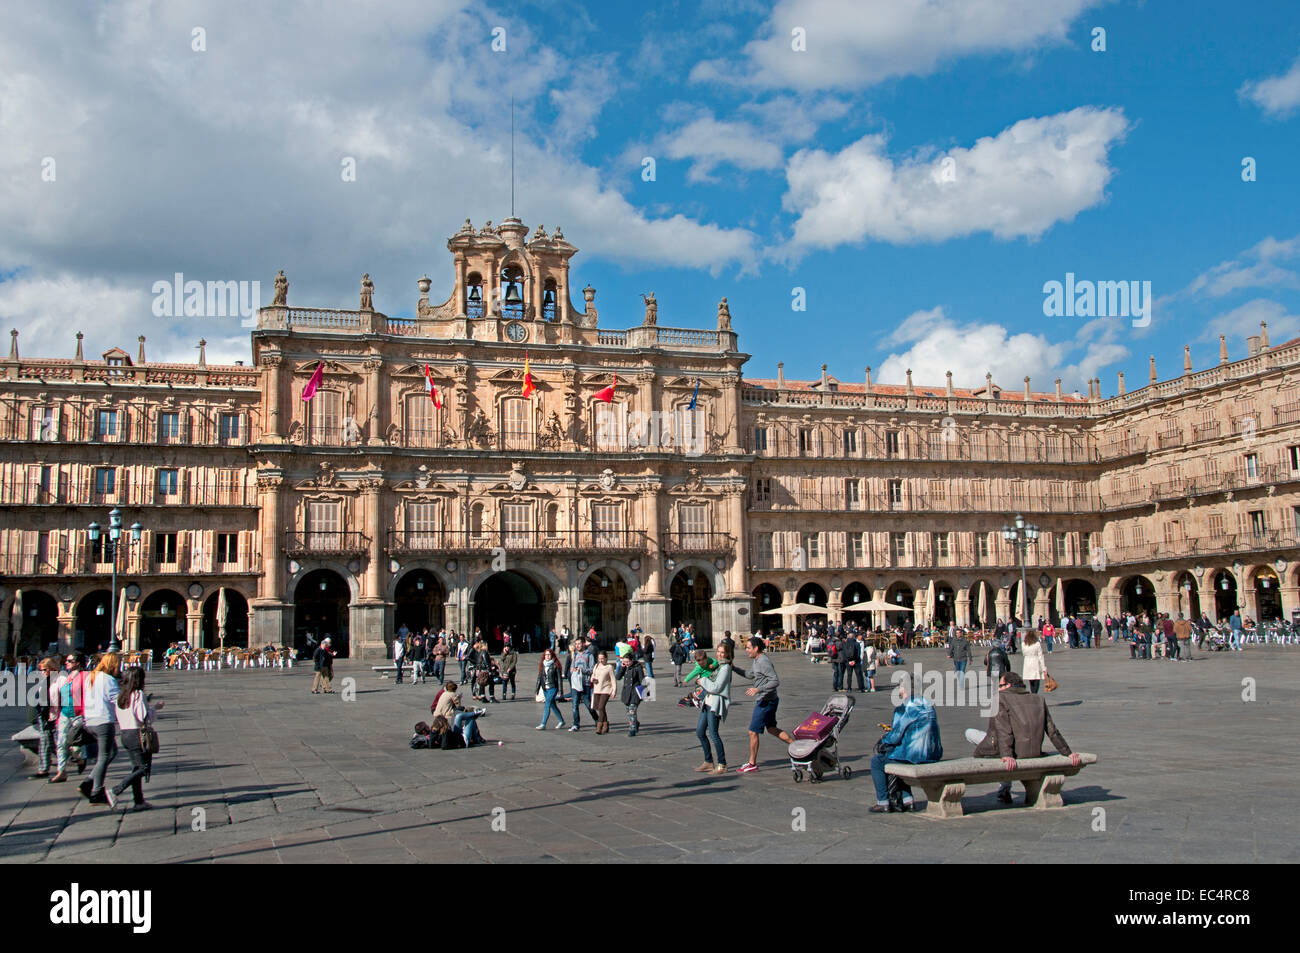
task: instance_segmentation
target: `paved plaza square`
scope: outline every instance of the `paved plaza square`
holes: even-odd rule
[[[157,807],[146,813],[115,812],[83,802],[74,785],[36,782],[12,743],[0,757],[0,861],[27,863],[671,862],[1288,862],[1300,861],[1300,825],[1292,802],[1297,772],[1300,649],[1255,646],[1242,653],[1198,654],[1193,662],[1129,661],[1127,646],[1056,651],[1049,666],[1063,687],[1049,698],[1053,716],[1072,748],[1098,754],[1100,761],[1066,782],[1062,811],[1029,810],[997,804],[992,784],[969,789],[966,817],[940,821],[920,814],[871,815],[870,751],[892,709],[888,693],[862,694],[840,746],[853,778],[794,784],[783,744],[765,735],[756,774],[701,777],[694,711],[675,706],[679,692],[659,673],[657,701],[642,706],[642,732],[630,739],[611,713],[611,734],[534,729],[541,708],[527,691],[517,702],[493,705],[481,724],[489,746],[449,752],[409,749],[411,726],[427,717],[435,686],[396,685],[357,661],[337,664],[335,688],[355,677],[355,700],[310,694],[311,665],[284,670],[153,672],[147,687],[168,704],[160,722],[163,749],[145,793]],[[789,730],[830,693],[831,669],[788,652],[773,656],[782,681],[780,723]],[[938,709],[946,759],[969,755],[964,729],[984,724],[975,708]],[[750,703],[738,678],[733,707],[722,733],[732,767],[743,763]],[[940,649],[908,652],[906,667],[950,668]],[[22,709],[0,711],[5,738],[23,725]],[[125,753],[110,768],[110,780],[125,774]],[[531,670],[537,656],[524,656],[520,671]]]

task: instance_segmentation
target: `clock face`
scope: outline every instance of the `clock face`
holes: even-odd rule
[[[523,324],[519,322],[511,322],[506,329],[506,334],[511,341],[518,343],[524,341],[527,336],[527,331]]]

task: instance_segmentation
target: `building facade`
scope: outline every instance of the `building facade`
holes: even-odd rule
[[[249,365],[156,364],[114,348],[99,360],[71,359],[21,359],[14,331],[0,416],[0,644],[9,652],[105,643],[112,618],[112,548],[90,543],[86,527],[117,506],[124,526],[142,524],[141,540],[119,545],[117,582],[128,645],[160,648],[173,641],[300,645],[327,633],[352,656],[378,657],[399,625],[478,629],[595,627],[608,643],[634,622],[653,633],[689,620],[703,633],[795,626],[798,612],[836,618],[875,598],[900,608],[858,617],[883,625],[913,614],[962,624],[1008,617],[1023,597],[1034,616],[1140,608],[1276,619],[1300,608],[1300,340],[1272,348],[1263,328],[1244,359],[1193,371],[1128,392],[1104,400],[1095,381],[1088,395],[985,387],[890,386],[834,380],[748,379],[725,298],[710,329],[660,327],[654,294],[644,296],[642,322],[624,331],[599,326],[594,288],[582,288],[582,310],[571,301],[570,262],[577,250],[563,236],[510,219],[495,227],[465,225],[447,242],[453,265],[448,299],[435,305],[423,276],[412,319],[377,312],[368,275],[354,311],[292,307],[282,274],[272,304],[259,310]],[[1016,552],[1000,530],[1017,513],[1042,530],[1025,555],[1025,596]]]

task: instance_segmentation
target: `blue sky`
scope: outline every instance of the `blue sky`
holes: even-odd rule
[[[327,13],[312,3],[105,4],[89,19],[21,2],[0,45],[0,136],[17,146],[0,157],[0,315],[22,331],[23,353],[70,357],[72,322],[87,332],[89,354],[148,335],[152,358],[188,359],[203,335],[212,360],[247,356],[247,331],[233,321],[155,318],[149,309],[151,282],[172,276],[263,282],[284,266],[293,304],[353,307],[361,271],[376,279],[376,306],[394,315],[414,310],[416,277],[427,271],[440,301],[451,280],[445,242],[467,215],[477,224],[509,214],[509,97],[517,98],[517,214],[529,224],[559,225],[578,248],[573,286],[595,285],[603,326],[637,324],[641,291],[656,291],[661,325],[708,327],[724,294],[751,360],[748,376],[816,377],[823,362],[841,379],[899,381],[911,366],[919,383],[982,382],[986,369],[1010,389],[1032,374],[1035,389],[1080,388],[1095,374],[1109,395],[1121,369],[1132,386],[1145,381],[1150,353],[1164,378],[1180,372],[1185,342],[1198,369],[1216,362],[1220,332],[1236,357],[1263,318],[1274,344],[1300,333],[1300,7],[1294,4],[1061,0],[787,0],[774,4],[366,3]],[[1070,272],[1080,279],[1150,281],[1156,303],[1149,328],[1123,318],[1045,318],[1042,285]],[[340,182],[340,156],[357,158],[357,182]],[[807,312],[791,312],[792,288],[806,289]],[[58,161],[58,181],[40,180],[45,157]],[[1256,160],[1256,181],[1242,181],[1243,157]],[[493,28],[506,28],[506,51],[492,50]],[[807,49],[791,50],[793,29],[803,29]],[[655,158],[655,181],[642,178],[645,156]],[[1105,29],[1105,51],[1092,50],[1096,27]],[[204,29],[204,50],[192,49],[194,28]]]

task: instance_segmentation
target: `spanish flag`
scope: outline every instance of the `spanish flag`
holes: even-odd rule
[[[603,402],[612,403],[614,395],[615,388],[617,384],[617,377],[615,376],[613,384],[597,392],[594,396],[594,400]]]
[[[304,401],[310,401],[315,395],[323,379],[323,359],[318,364],[308,383],[303,389],[301,399]]]
[[[442,405],[442,401],[438,390],[432,381],[430,369],[426,363],[425,372],[425,380],[426,390],[431,400],[436,408],[441,409]]]
[[[522,395],[525,398],[529,397],[535,389],[531,373],[528,353],[526,350],[525,357],[525,362]]]

